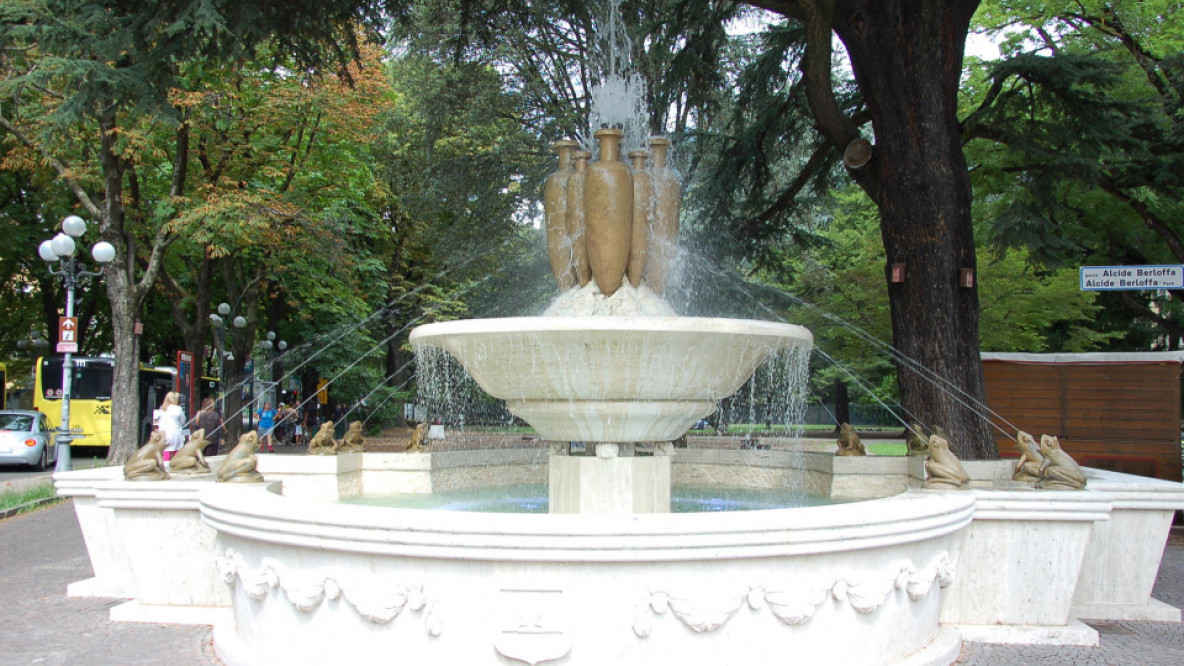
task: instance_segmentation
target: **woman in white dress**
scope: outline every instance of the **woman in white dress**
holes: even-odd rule
[[[163,452],[164,461],[170,460],[173,453],[180,449],[183,444],[183,427],[185,419],[184,412],[179,403],[179,394],[175,392],[170,392],[165,395],[159,410],[158,428],[164,435],[166,446]]]

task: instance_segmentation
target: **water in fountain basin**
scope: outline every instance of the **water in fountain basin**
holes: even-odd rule
[[[513,513],[533,513],[544,514],[548,512],[548,492],[545,484],[518,484],[520,485],[470,488],[432,493],[404,493],[380,495],[361,495],[338,500],[347,504],[399,508],[478,512]],[[672,513],[697,513],[762,510],[826,505],[850,501],[800,493],[776,493],[767,489],[745,488],[732,488],[675,484],[672,490]]]

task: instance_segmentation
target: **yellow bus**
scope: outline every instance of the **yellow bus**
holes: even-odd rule
[[[111,396],[113,380],[114,359],[109,357],[88,357],[74,356],[71,382],[70,425],[77,434],[72,442],[72,446],[89,447],[109,447],[111,434]],[[37,359],[34,370],[33,408],[47,415],[53,427],[59,427],[61,413],[63,356],[48,356]],[[141,425],[141,443],[145,440],[151,427],[151,414],[166,392],[172,390],[176,371],[173,367],[153,367],[141,365],[139,375],[139,414]],[[218,389],[218,379],[203,376],[197,384],[196,400],[215,395]]]
[[[78,434],[72,441],[73,446],[107,447],[110,443],[111,417],[111,392],[113,373],[113,359],[74,356],[71,382],[70,425]],[[40,357],[35,364],[33,397],[34,409],[46,414],[53,428],[60,427],[63,369],[63,356]]]

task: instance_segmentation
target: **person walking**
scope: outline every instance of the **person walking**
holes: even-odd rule
[[[320,425],[320,409],[318,403],[309,404],[304,410],[303,419],[303,427],[305,432],[310,440],[316,433]]]
[[[208,397],[203,400],[202,406],[196,420],[196,427],[204,430],[207,443],[203,450],[203,456],[216,456],[223,438],[224,422],[221,414],[216,408],[212,398]]]
[[[169,461],[174,453],[181,448],[184,442],[183,429],[185,421],[185,414],[179,403],[180,395],[176,392],[167,392],[158,411],[157,426],[164,435],[166,446],[162,454],[164,461]]]
[[[294,436],[294,445],[299,446],[304,445],[304,440],[305,428],[304,430],[305,418],[304,413],[309,407],[297,405],[294,409],[294,419],[295,423]]]
[[[273,433],[275,428],[276,410],[272,408],[271,403],[267,401],[262,409],[257,411],[258,423],[260,438],[260,452],[265,445],[268,452],[274,452],[274,444]]]

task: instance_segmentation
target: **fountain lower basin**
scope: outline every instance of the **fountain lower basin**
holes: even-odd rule
[[[973,491],[910,491],[925,473],[918,458],[839,458],[827,453],[805,453],[790,469],[782,451],[678,450],[674,477],[691,482],[728,479],[757,487],[791,474],[822,493],[849,498],[856,486],[899,495],[832,506],[716,514],[605,516],[465,514],[338,505],[325,500],[352,492],[435,491],[473,483],[537,481],[545,478],[544,450],[344,455],[341,459],[263,454],[259,464],[272,483],[241,485],[196,481],[127,482],[117,467],[55,474],[59,494],[72,497],[96,577],[70,586],[70,596],[125,596],[136,600],[111,609],[112,620],[215,623],[215,649],[226,664],[388,663],[394,654],[411,663],[531,664],[676,663],[784,663],[788,653],[804,664],[950,664],[958,656],[958,636],[997,642],[1097,644],[1097,632],[1073,619],[1179,621],[1179,611],[1149,597],[1173,513],[1184,506],[1184,485],[1087,468],[1087,492],[1035,491],[1010,481],[1011,461],[966,463],[976,486]],[[1034,618],[1025,590],[1056,606]],[[1080,557],[1045,557],[1049,543]]]
[[[484,391],[506,401],[509,411],[530,423],[542,438],[553,441],[622,442],[670,441],[683,435],[695,422],[713,412],[716,402],[736,392],[764,360],[777,351],[794,347],[809,349],[814,337],[805,327],[772,322],[698,317],[618,317],[550,316],[449,321],[421,326],[411,332],[410,341],[418,350],[434,346],[455,356]]]
[[[944,588],[954,580],[959,533],[971,522],[975,498],[970,494],[914,491],[893,498],[842,505],[733,513],[619,516],[485,514],[351,506],[283,497],[276,484],[249,492],[213,485],[201,494],[201,519],[218,534],[216,561],[221,579],[230,586],[235,624],[214,629],[219,656],[229,664],[380,663],[394,654],[409,663],[523,664],[675,663],[680,664],[781,663],[789,650],[805,664],[887,664],[933,650],[943,653],[934,663],[949,663],[958,646],[956,635],[938,627]],[[849,640],[856,626],[861,640]]]

